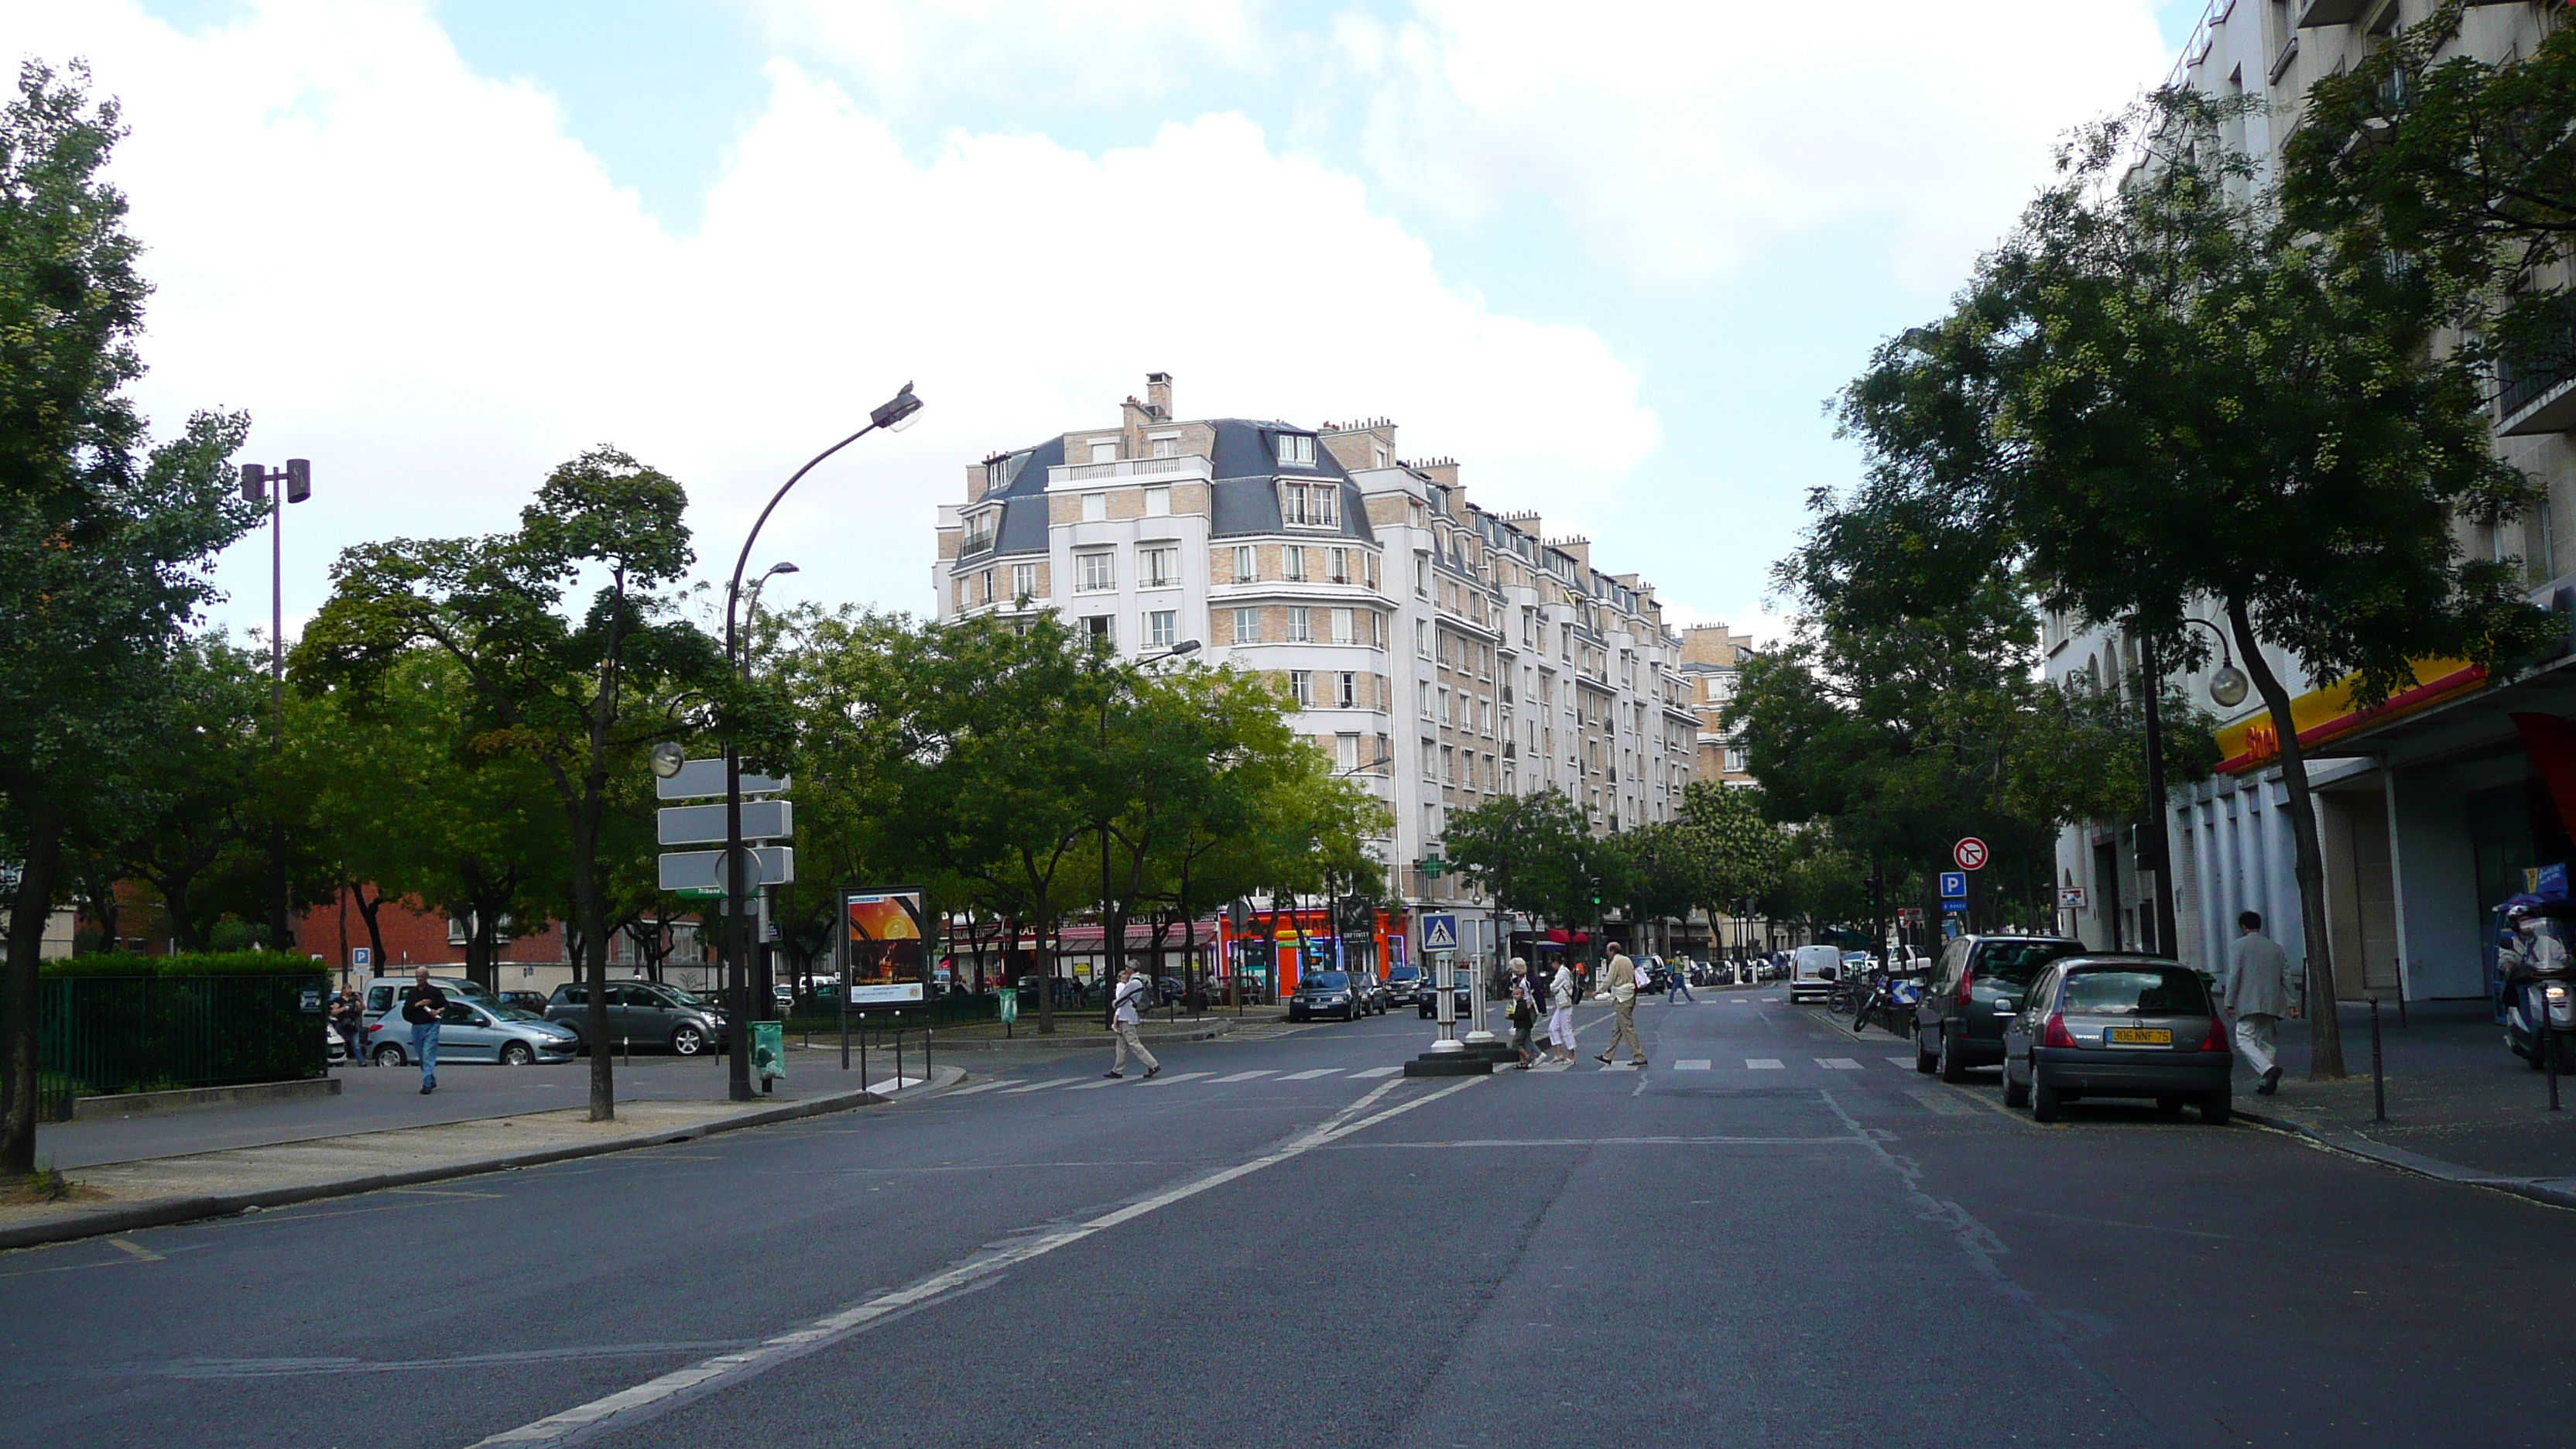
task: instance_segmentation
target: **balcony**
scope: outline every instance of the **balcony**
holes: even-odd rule
[[[1091,486],[1127,479],[1148,479],[1158,482],[1189,480],[1208,481],[1213,478],[1209,459],[1194,455],[1183,456],[1124,459],[1089,463],[1051,466],[1048,470],[1047,486],[1050,491]]]
[[[2526,368],[2501,360],[2497,365],[2499,433],[2508,436],[2530,436],[2576,430],[2576,330],[2572,330],[2556,355]]]
[[[2364,11],[2370,8],[2371,0],[2308,0],[2300,7],[2296,24],[2297,28],[2312,28],[2329,25],[2347,24],[2359,19]]]

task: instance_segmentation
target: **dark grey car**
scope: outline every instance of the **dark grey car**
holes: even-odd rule
[[[2063,1104],[2085,1097],[2152,1098],[2165,1116],[2177,1117],[2186,1103],[2196,1104],[2205,1122],[2222,1125],[2231,1118],[2233,1060],[2229,1030],[2200,974],[2165,957],[2099,954],[2061,958],[2043,969],[2005,1035],[2005,1104],[2031,1107],[2036,1121],[2055,1121]]]
[[[2066,938],[1971,935],[1949,941],[1915,1007],[1916,1068],[1923,1073],[1938,1072],[1943,1082],[1962,1082],[1969,1068],[2002,1064],[2005,1031],[2042,969],[2051,961],[2083,952],[2082,942]]]
[[[642,981],[619,981],[607,983],[610,1043],[666,1049],[686,1057],[717,1049],[723,1040],[724,1018],[715,1005],[679,988]],[[586,984],[572,983],[554,990],[545,1017],[583,1035],[588,1031],[589,1014]]]

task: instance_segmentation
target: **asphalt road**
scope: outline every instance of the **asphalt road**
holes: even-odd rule
[[[1654,1067],[1419,1081],[1388,1074],[1428,1033],[1413,1016],[1166,1050],[1162,1081],[1101,1082],[1102,1059],[1048,1059],[937,1097],[679,1146],[0,1257],[0,1444],[270,1446],[1281,1445],[2553,1445],[2576,1442],[2576,1392],[2554,1268],[2576,1247],[2576,1218],[2522,1201],[2401,1176],[2243,1125],[2220,1129],[2083,1103],[2053,1128],[2002,1111],[1994,1087],[1947,1088],[1912,1071],[1892,1038],[1853,1039],[1758,993],[1707,993],[1699,1005],[1640,1007]]]

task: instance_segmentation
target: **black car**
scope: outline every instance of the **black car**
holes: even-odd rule
[[[501,991],[497,998],[501,1004],[519,1008],[543,1016],[551,998],[545,993],[526,990]]]
[[[2082,942],[2066,938],[1970,935],[1951,940],[1919,995],[1915,1010],[1916,1068],[1948,1082],[1962,1082],[1968,1068],[1998,1065],[2004,1061],[2004,1031],[2042,970],[2051,962],[2084,951]]]
[[[1473,1007],[1469,967],[1460,966],[1454,974],[1453,996],[1455,1004],[1455,1020],[1463,1030],[1473,1026]],[[1420,1018],[1428,1020],[1436,1016],[1439,991],[1435,980],[1426,977],[1415,997]]]
[[[1287,1003],[1287,1019],[1292,1022],[1309,1020],[1321,1016],[1332,1016],[1347,1021],[1359,1019],[1369,1011],[1364,989],[1354,979],[1352,973],[1338,970],[1319,970],[1305,973]]]
[[[1418,965],[1402,964],[1390,968],[1385,984],[1390,1005],[1415,1004],[1420,993],[1428,988],[1429,980]]]
[[[2186,1104],[2197,1106],[2204,1121],[2221,1126],[2232,1116],[2233,1053],[2228,1027],[2202,975],[2165,957],[2102,953],[2060,957],[2042,969],[2012,1021],[2004,1041],[2005,1102],[2010,1107],[2029,1106],[2038,1122],[2056,1121],[2062,1104],[2087,1097],[2152,1098],[2164,1116],[2177,1118]]]

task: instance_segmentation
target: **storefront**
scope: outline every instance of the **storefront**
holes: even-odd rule
[[[1276,999],[1294,991],[1303,969],[1341,969],[1367,971],[1383,976],[1388,969],[1412,959],[1405,935],[1405,919],[1401,911],[1373,911],[1369,931],[1341,934],[1327,909],[1311,908],[1276,912],[1252,911],[1239,932],[1230,922],[1224,924],[1220,974],[1240,974],[1254,982],[1264,999]]]

